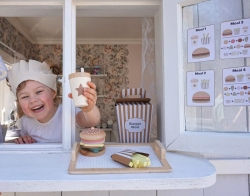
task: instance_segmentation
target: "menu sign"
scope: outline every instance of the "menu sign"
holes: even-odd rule
[[[227,106],[246,106],[250,105],[250,67],[239,67],[237,68],[233,68],[223,69],[223,87],[224,105]]]
[[[191,29],[188,30],[188,63],[199,62],[211,60],[215,60],[215,52],[214,33],[214,25],[209,25],[211,26],[207,26]]]
[[[220,53],[220,57],[221,59],[246,57],[250,57],[250,28],[250,19],[241,19],[243,20],[239,20],[226,22],[221,23],[221,38]]]
[[[214,70],[207,70],[203,71],[187,72],[187,105],[190,106],[214,106]]]

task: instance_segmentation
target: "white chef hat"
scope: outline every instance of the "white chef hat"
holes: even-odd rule
[[[57,75],[55,75],[47,64],[46,62],[41,63],[41,62],[33,60],[29,60],[29,62],[27,62],[23,60],[22,60],[18,63],[12,64],[11,69],[8,73],[8,80],[11,87],[11,89],[15,96],[16,96],[16,90],[19,84],[27,80],[33,80],[41,83],[47,86],[56,91],[57,87],[56,83]]]

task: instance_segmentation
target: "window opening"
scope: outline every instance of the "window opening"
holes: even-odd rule
[[[62,43],[63,39],[62,12],[62,4],[51,5],[50,10],[46,5],[46,11],[44,11],[43,5],[33,6],[31,10],[36,9],[36,13],[30,13],[28,10],[30,5],[26,5],[25,9],[18,10],[19,6],[8,6],[9,10],[9,14],[3,14],[6,16],[0,18],[0,22],[2,27],[2,34],[7,35],[3,37],[0,43],[0,47],[4,55],[6,61],[10,65],[21,60],[36,60],[40,62],[46,62],[51,68],[56,67],[59,69],[54,74],[58,75],[58,80],[62,79]],[[27,150],[34,149],[61,149],[63,143],[37,143],[34,145],[16,145],[14,139],[20,135],[20,123],[18,123],[16,99],[14,95],[10,98],[9,98],[12,93],[7,85],[5,80],[1,82],[1,95],[0,100],[1,102],[0,107],[2,114],[4,113],[1,124],[5,126],[5,135],[4,139],[1,143],[0,148],[9,149],[23,149]],[[60,104],[63,101],[60,93],[57,99]],[[62,89],[57,87],[58,92]],[[60,86],[61,82],[58,82],[58,86]],[[7,106],[11,104],[11,107]]]

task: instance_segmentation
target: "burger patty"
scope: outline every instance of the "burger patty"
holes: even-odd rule
[[[86,150],[94,153],[97,153],[103,150],[104,147],[99,147],[87,148],[83,147],[85,146],[80,145],[80,147],[82,150]]]

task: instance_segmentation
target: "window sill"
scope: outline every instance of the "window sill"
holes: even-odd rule
[[[250,144],[250,134],[246,132],[247,133],[233,133],[211,132],[200,132],[182,131],[176,138],[172,138],[173,141],[168,141],[167,149],[173,151],[180,151],[187,152],[200,153],[204,156],[211,155],[215,155],[222,158],[246,158],[250,157],[250,150],[249,152]]]
[[[169,173],[151,173],[117,174],[108,174],[74,175],[68,174],[68,169],[71,157],[71,152],[55,153],[36,153],[8,154],[0,152],[1,157],[0,166],[0,176],[1,192],[22,192],[57,191],[84,191],[119,190],[156,190],[179,189],[193,189],[209,187],[215,183],[216,179],[216,171],[214,166],[207,160],[203,158],[191,156],[170,152],[166,152],[166,158],[171,166],[173,171]]]

